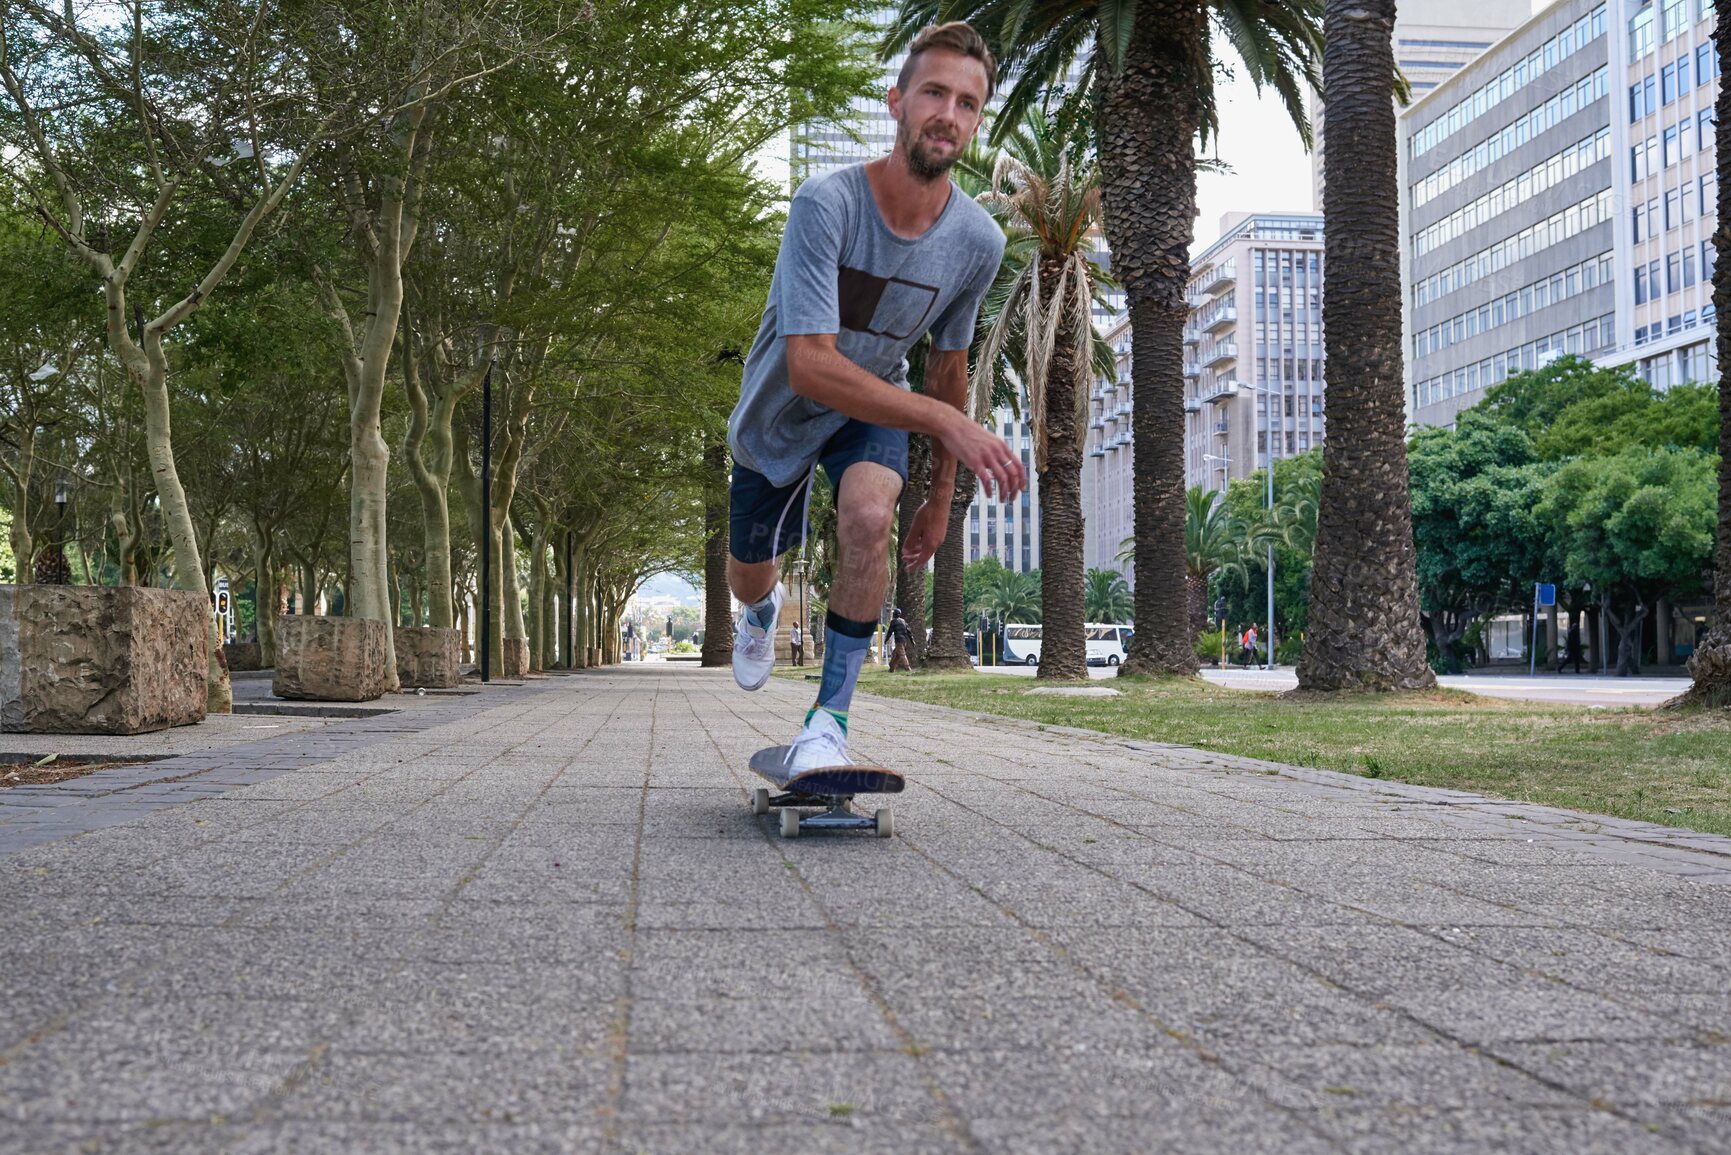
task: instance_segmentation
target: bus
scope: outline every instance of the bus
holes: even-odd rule
[[[1118,666],[1124,658],[1133,630],[1132,626],[1103,623],[1086,623],[1086,660],[1089,665]],[[1040,663],[1042,626],[1038,624],[1010,623],[1003,627],[1004,649],[1003,663],[1036,666]]]

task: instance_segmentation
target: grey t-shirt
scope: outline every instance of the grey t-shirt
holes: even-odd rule
[[[815,177],[802,184],[793,197],[762,322],[744,370],[741,396],[729,423],[729,444],[736,461],[764,475],[773,484],[786,485],[805,473],[824,445],[849,420],[844,414],[794,393],[789,382],[785,338],[791,335],[837,334],[837,351],[866,371],[906,389],[906,353],[929,330],[937,350],[963,350],[971,344],[980,303],[998,270],[1005,243],[1001,229],[988,212],[951,183],[949,201],[937,221],[918,239],[901,239],[882,221],[862,164]]]

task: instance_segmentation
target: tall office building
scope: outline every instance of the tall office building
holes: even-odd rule
[[[1559,354],[1582,354],[1606,364],[1631,365],[1656,386],[1717,377],[1710,284],[1717,189],[1712,114],[1720,68],[1711,40],[1712,0],[1559,0],[1409,110],[1400,123],[1409,417],[1419,424],[1448,424],[1512,372],[1539,367]]]
[[[1190,314],[1184,333],[1185,417],[1184,450],[1186,485],[1221,490],[1229,480],[1247,477],[1270,461],[1319,447],[1324,439],[1324,382],[1321,314],[1323,218],[1315,213],[1230,213],[1221,220],[1221,237],[1193,258],[1188,291]],[[1118,358],[1115,376],[1097,379],[1091,393],[1083,483],[1087,566],[1130,571],[1115,559],[1123,541],[1134,533],[1131,355],[1131,332],[1126,318],[1105,333]]]
[[[1563,352],[1603,358],[1618,345],[1616,243],[1618,188],[1608,29],[1613,22],[1606,0],[1562,0],[1531,19],[1410,107],[1400,119],[1403,297],[1409,419],[1422,424],[1451,424],[1459,411],[1478,402],[1484,389],[1519,370],[1535,368]]]
[[[965,560],[971,563],[993,555],[1007,568],[1021,573],[1040,568],[1040,528],[1038,480],[1034,468],[1031,432],[1024,398],[1019,417],[1008,406],[995,410],[988,428],[1002,437],[1021,460],[1029,480],[1029,486],[1011,502],[1003,502],[994,495],[988,496],[983,485],[978,485],[967,516]]]
[[[1711,239],[1716,220],[1717,190],[1714,113],[1721,67],[1711,40],[1714,12],[1713,0],[1663,0],[1638,4],[1623,0],[1609,29],[1613,84],[1611,106],[1613,162],[1617,170],[1616,203],[1626,208],[1614,222],[1617,330],[1616,363],[1635,365],[1642,376],[1657,386],[1717,378],[1711,279],[1715,254]]]
[[[1322,325],[1323,219],[1319,214],[1231,213],[1222,218],[1220,238],[1193,258],[1188,297],[1191,313],[1184,332],[1186,395],[1185,467],[1187,485],[1221,490],[1229,479],[1247,477],[1274,458],[1297,455],[1321,444],[1324,436],[1324,362]]]
[[[1500,0],[1401,0],[1393,34],[1393,47],[1396,64],[1409,82],[1414,100],[1421,98],[1514,29],[1526,14],[1526,8]],[[1321,212],[1324,185],[1323,120],[1321,101],[1313,94],[1309,103],[1317,146],[1312,155],[1314,209]]]

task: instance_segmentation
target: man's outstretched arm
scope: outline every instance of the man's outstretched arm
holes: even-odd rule
[[[957,461],[964,463],[1002,500],[1008,501],[1026,488],[1026,475],[1018,456],[1000,439],[965,414],[967,392],[966,350],[933,352],[928,361],[926,384],[929,396],[911,393],[876,377],[839,353],[834,334],[809,334],[786,337],[789,380],[794,392],[860,421],[926,434],[934,440],[933,496],[938,495],[941,468],[946,488],[942,490],[946,515]]]

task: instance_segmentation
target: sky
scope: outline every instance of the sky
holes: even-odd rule
[[[1216,85],[1221,129],[1212,151],[1231,171],[1197,174],[1197,218],[1192,252],[1198,252],[1220,236],[1220,217],[1230,211],[1309,211],[1313,210],[1311,159],[1277,95],[1271,89],[1259,96],[1251,83],[1240,76]]]

